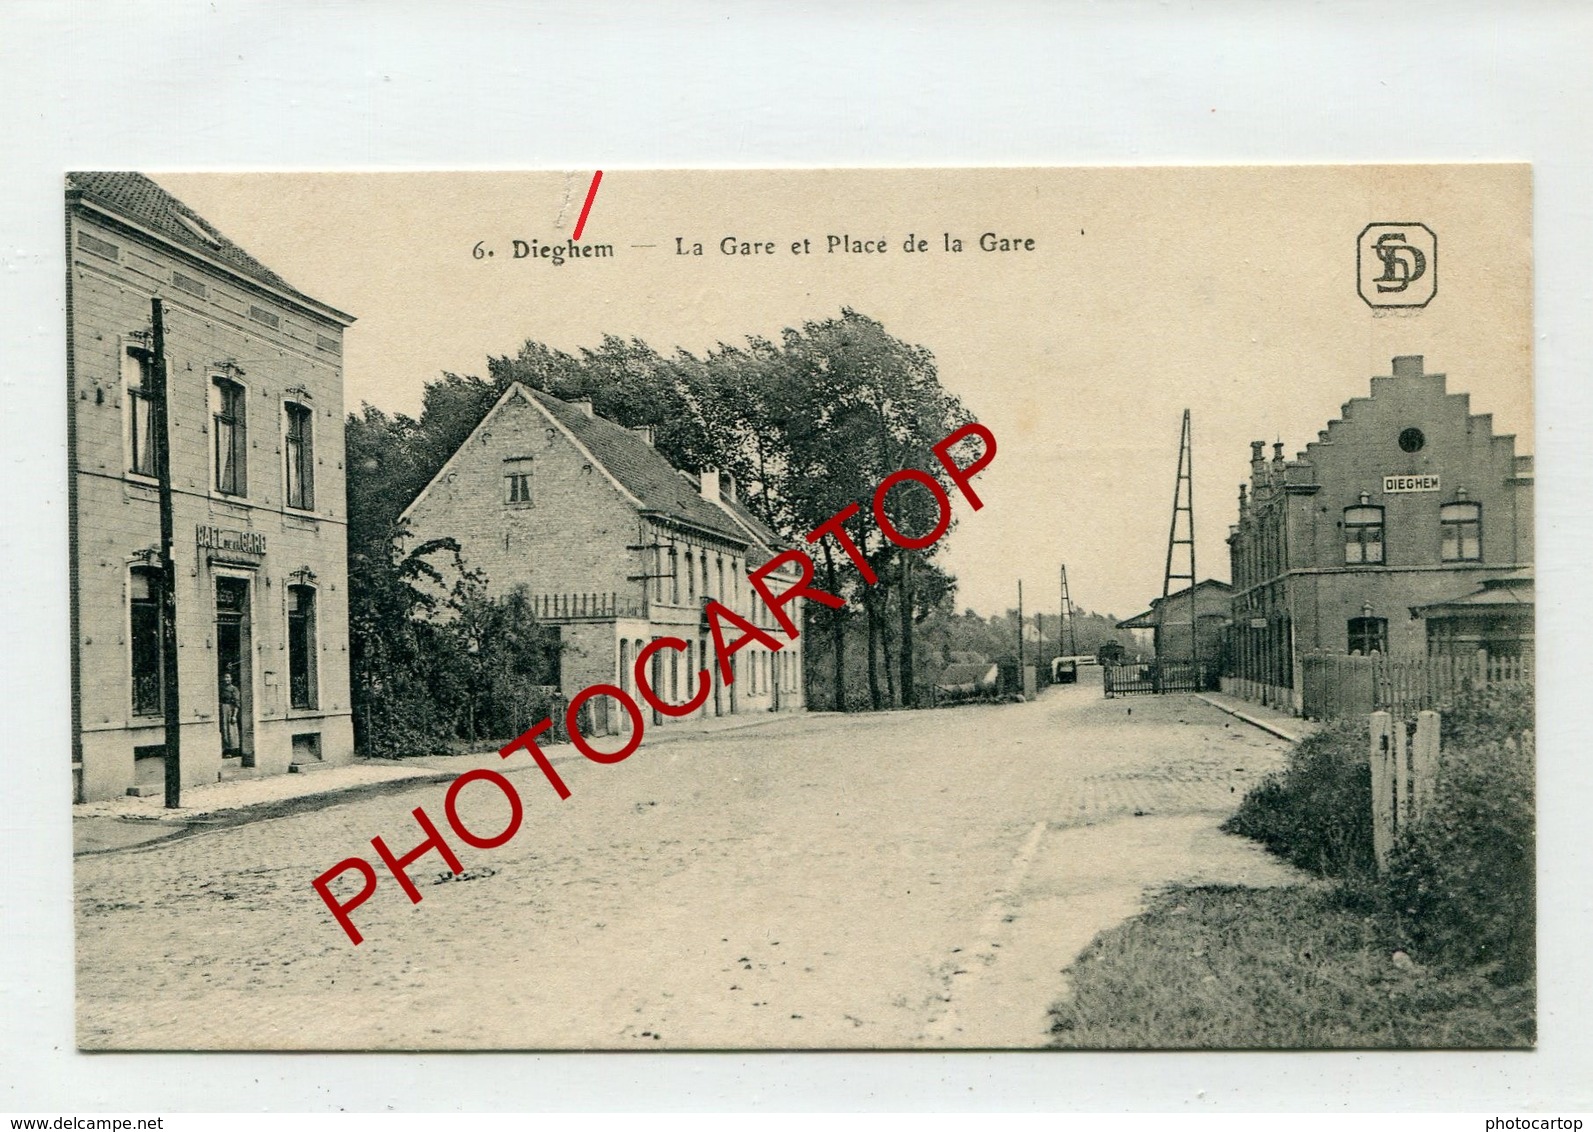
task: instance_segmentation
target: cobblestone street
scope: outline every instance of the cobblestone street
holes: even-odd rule
[[[437,782],[307,812],[195,833],[157,844],[82,857],[76,863],[79,1043],[85,1048],[432,1048],[1037,1047],[1045,1043],[1046,1007],[1067,989],[1061,971],[1096,933],[1134,912],[1146,890],[1173,881],[1286,884],[1295,877],[1254,846],[1215,829],[1251,784],[1279,763],[1285,743],[1188,696],[1102,700],[1098,682],[1050,689],[1036,703],[869,715],[792,715],[758,727],[649,746],[613,767],[566,755],[556,761],[573,795],[562,803],[524,755],[510,775],[525,801],[525,825],[504,848],[473,851],[448,832]],[[377,859],[368,839],[379,834],[400,854],[424,838],[409,811],[424,804],[467,867],[457,878],[433,852],[410,869],[425,898],[412,906],[385,870],[375,895],[353,914],[366,942],[354,948],[311,888],[311,879],[347,855]],[[474,786],[462,796],[465,821],[484,833],[502,828],[508,811],[492,789]]]

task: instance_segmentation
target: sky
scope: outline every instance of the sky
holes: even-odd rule
[[[1291,458],[1399,355],[1416,354],[1531,453],[1531,182],[1521,165],[1326,166],[604,172],[580,245],[611,247],[612,256],[554,263],[514,249],[569,241],[594,172],[153,173],[159,182],[297,288],[358,318],[345,337],[345,404],[416,414],[424,384],[446,372],[485,374],[488,356],[514,353],[528,337],[571,352],[611,334],[695,352],[855,309],[935,354],[942,383],[997,435],[998,456],[977,483],[984,509],[960,508],[940,560],[959,577],[959,605],[988,615],[1013,607],[1021,578],[1027,610],[1056,611],[1059,567],[1065,563],[1075,604],[1126,618],[1161,594],[1183,409],[1192,410],[1197,573],[1227,580],[1226,536],[1254,440],[1281,441]],[[1438,235],[1436,296],[1423,310],[1372,310],[1357,293],[1356,240],[1368,223],[1420,221]],[[983,233],[1014,241],[1013,250],[980,250]]]

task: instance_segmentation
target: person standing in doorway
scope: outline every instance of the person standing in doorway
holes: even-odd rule
[[[224,673],[220,690],[220,717],[223,751],[224,756],[241,754],[240,712],[241,698],[234,669],[230,668]]]

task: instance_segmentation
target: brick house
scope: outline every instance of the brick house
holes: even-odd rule
[[[1239,515],[1228,536],[1233,580],[1233,616],[1225,690],[1299,711],[1300,657],[1307,653],[1428,655],[1445,652],[1463,637],[1466,649],[1514,656],[1531,647],[1533,531],[1533,457],[1516,453],[1514,436],[1493,434],[1491,415],[1470,413],[1468,394],[1447,392],[1445,375],[1425,373],[1421,356],[1394,357],[1391,375],[1372,378],[1370,396],[1354,398],[1294,460],[1285,460],[1280,442],[1267,460],[1263,442],[1253,442],[1250,483],[1239,487]]]
[[[715,672],[712,690],[696,717],[800,708],[804,702],[800,636],[777,652],[752,643],[733,657],[734,681],[726,687],[717,677],[704,605],[715,598],[778,638],[786,636],[748,584],[747,574],[778,553],[780,538],[742,504],[729,477],[709,469],[696,476],[677,470],[653,447],[651,428],[630,429],[596,415],[590,401],[568,402],[517,383],[508,388],[457,451],[401,515],[416,542],[448,536],[458,541],[466,565],[487,575],[489,592],[500,596],[522,587],[538,617],[560,629],[560,688],[567,697],[594,683],[614,683],[636,697],[632,667],[638,652],[655,637],[672,636],[686,640],[687,650],[655,653],[650,683],[666,702],[683,703],[696,694],[695,673],[704,666]],[[797,581],[793,570],[770,579],[776,592]]]
[[[129,173],[72,173],[66,187],[69,515],[74,797],[81,801],[157,791],[163,775],[159,520],[148,394],[153,356],[151,299],[162,298],[169,391],[183,780],[187,785],[288,770],[295,763],[348,761],[353,755],[348,663],[341,337],[353,318],[298,291],[145,176]]]
[[[1201,663],[1212,666],[1218,663],[1231,613],[1232,588],[1228,583],[1207,578],[1195,586],[1192,603],[1189,586],[1177,591],[1164,598],[1153,599],[1150,609],[1117,624],[1118,628],[1138,632],[1150,632],[1149,643],[1154,657],[1166,660],[1186,660],[1192,657],[1190,638],[1190,612],[1193,605],[1197,628],[1198,656]]]

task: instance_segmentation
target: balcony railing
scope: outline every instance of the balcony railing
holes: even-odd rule
[[[533,613],[537,618],[547,621],[604,620],[619,617],[644,617],[643,604],[635,598],[614,592],[579,592],[532,595],[530,599]]]

